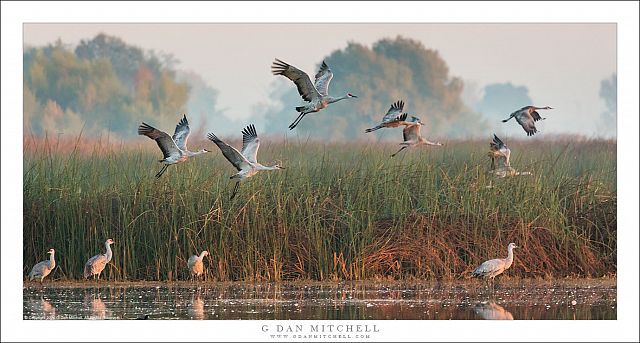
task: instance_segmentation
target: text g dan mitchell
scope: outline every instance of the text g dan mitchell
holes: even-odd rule
[[[281,325],[262,325],[261,330],[264,332],[291,333],[368,333],[379,332],[379,328],[375,324],[371,325],[365,324],[320,324],[290,325]]]

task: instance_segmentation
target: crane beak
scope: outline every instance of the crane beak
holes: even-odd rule
[[[354,98],[358,98],[358,96],[354,95],[351,96]]]

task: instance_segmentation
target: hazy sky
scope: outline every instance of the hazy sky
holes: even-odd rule
[[[459,77],[479,88],[491,83],[507,82],[528,87],[530,96],[536,106],[551,106],[557,109],[547,114],[555,120],[542,123],[545,133],[571,133],[596,134],[598,116],[606,109],[599,95],[600,82],[616,71],[616,24],[337,24],[192,24],[24,24],[24,44],[34,46],[48,44],[59,38],[65,43],[75,45],[82,39],[90,39],[100,32],[120,37],[126,42],[144,48],[173,54],[180,62],[176,68],[197,72],[214,88],[219,91],[219,107],[225,109],[225,114],[233,118],[246,118],[257,104],[268,102],[270,90],[277,78],[270,73],[270,65],[276,56],[310,73],[315,73],[315,65],[334,50],[343,48],[351,41],[369,45],[382,38],[401,36],[421,41],[428,48],[438,50],[450,68],[450,75]],[[495,114],[501,116],[509,113]]]

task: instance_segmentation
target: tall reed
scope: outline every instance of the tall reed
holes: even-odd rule
[[[509,274],[525,277],[552,276],[599,276],[616,272],[616,142],[599,140],[573,141],[510,141],[513,167],[521,171],[532,171],[534,175],[499,179],[486,174],[488,141],[453,142],[443,147],[410,149],[390,159],[396,144],[320,144],[316,142],[264,142],[259,155],[263,162],[282,160],[287,170],[260,173],[241,185],[237,197],[229,201],[234,170],[210,142],[190,142],[194,147],[208,145],[213,152],[170,167],[162,178],[155,180],[160,153],[153,146],[144,148],[122,144],[105,148],[104,142],[69,143],[65,149],[55,140],[27,140],[24,144],[24,273],[53,246],[59,267],[52,278],[81,279],[83,263],[102,250],[105,239],[114,238],[114,257],[103,275],[116,280],[166,280],[187,278],[186,261],[190,255],[206,249],[211,253],[205,260],[208,280],[280,280],[303,279],[329,280],[387,278],[466,278],[474,267],[486,259],[505,256],[508,242],[515,242],[520,246]]]

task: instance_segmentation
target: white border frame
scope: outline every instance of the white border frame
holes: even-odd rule
[[[1,18],[2,26],[2,112],[1,138],[2,166],[2,238],[1,242],[2,340],[30,341],[35,340],[60,341],[103,340],[204,341],[239,341],[268,339],[261,331],[262,324],[275,324],[275,321],[146,321],[142,330],[138,321],[22,321],[22,192],[20,188],[22,176],[22,86],[22,34],[22,22],[432,22],[617,22],[618,32],[618,157],[619,200],[618,205],[618,319],[614,321],[518,321],[511,323],[476,321],[365,321],[377,324],[382,331],[370,341],[467,341],[505,341],[536,340],[547,341],[588,340],[593,341],[638,340],[638,165],[638,2],[522,2],[330,2],[326,3],[274,2],[216,2],[2,2]],[[314,10],[324,6],[341,9],[333,12]],[[482,332],[501,332],[483,336]],[[291,325],[298,321],[286,321]]]

